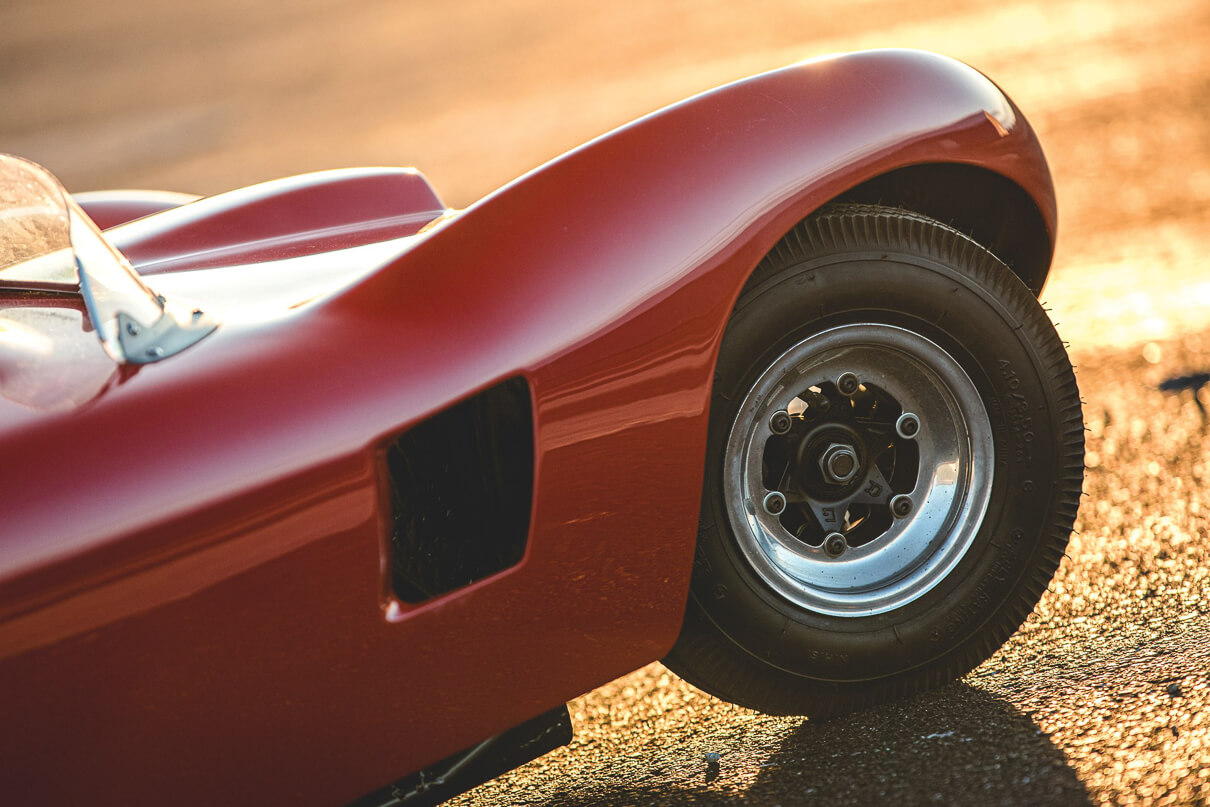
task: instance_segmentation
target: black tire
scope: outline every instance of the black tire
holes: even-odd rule
[[[919,214],[870,205],[831,205],[798,225],[761,263],[736,304],[721,346],[714,383],[700,523],[690,597],[681,636],[664,663],[687,681],[721,698],[769,713],[832,716],[942,685],[988,659],[1024,621],[1049,583],[1064,552],[1079,503],[1083,472],[1083,428],[1078,389],[1064,346],[1037,300],[999,259],[961,233]],[[844,395],[849,380],[829,376],[852,366],[864,373],[858,393]],[[892,426],[912,406],[921,409],[918,434],[904,418],[905,437]],[[829,501],[845,506],[847,520],[828,530]],[[906,495],[895,516],[888,495]],[[846,483],[852,457],[856,455],[860,470]],[[768,493],[784,489],[782,508]]]

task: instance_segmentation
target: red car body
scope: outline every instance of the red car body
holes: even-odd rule
[[[727,85],[649,115],[555,159],[461,211],[447,211],[419,174],[387,169],[310,175],[176,206],[182,198],[108,195],[80,199],[154,289],[198,301],[221,314],[217,331],[176,357],[141,367],[117,367],[102,351],[39,381],[42,408],[0,396],[0,723],[0,790],[8,803],[345,804],[665,655],[681,628],[693,558],[713,364],[728,315],[749,273],[784,232],[830,199],[876,197],[981,229],[1035,293],[1047,274],[1057,220],[1047,164],[1028,122],[1001,91],[969,66],[919,51],[879,51],[810,61]],[[532,398],[533,494],[523,558],[502,571],[420,603],[404,603],[392,589],[384,451],[395,436],[496,383],[522,377]],[[105,380],[83,394],[76,388],[84,370]],[[18,372],[0,353],[0,377]]]

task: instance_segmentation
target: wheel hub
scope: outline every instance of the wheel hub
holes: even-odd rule
[[[810,497],[822,500],[834,501],[842,497],[864,473],[863,458],[867,453],[861,437],[854,428],[833,418],[821,418],[821,422],[809,429],[802,419],[792,419],[792,425],[785,437],[786,449],[794,452],[793,480],[786,482]]]
[[[901,407],[887,394],[875,386],[860,386],[853,373],[843,373],[835,385],[824,384],[819,392],[803,391],[807,395],[814,394],[815,410],[796,408],[797,417],[791,416],[784,431],[773,430],[764,452],[775,459],[790,450],[796,458],[789,477],[765,480],[767,486],[781,491],[801,507],[787,510],[780,524],[804,543],[818,548],[834,530],[851,531],[843,537],[854,547],[870,541],[877,535],[876,522],[890,524],[884,508],[894,492],[886,475],[898,469],[898,486],[907,490],[915,480],[911,452],[896,452],[894,442],[894,417]],[[841,382],[847,382],[849,394],[840,393]],[[859,522],[865,522],[860,530],[849,530]]]
[[[856,448],[852,445],[832,442],[820,457],[819,464],[826,482],[836,485],[842,485],[850,481],[857,476],[860,466]]]

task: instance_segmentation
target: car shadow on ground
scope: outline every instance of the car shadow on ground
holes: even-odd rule
[[[757,769],[755,779],[736,770],[729,778],[727,755],[744,749],[724,749],[717,764],[703,760],[698,774],[681,780],[594,789],[590,786],[562,792],[546,802],[546,807],[621,807],[625,805],[717,805],[937,804],[1086,805],[1093,802],[1062,753],[1025,713],[982,689],[960,682],[925,695],[844,718],[822,721],[807,720],[787,731],[775,751]]]

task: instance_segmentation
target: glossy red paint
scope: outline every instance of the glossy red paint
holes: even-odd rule
[[[229,315],[215,334],[178,356],[142,369],[85,406],[66,412],[31,411],[0,398],[0,456],[26,459],[0,464],[4,534],[0,544],[0,690],[5,692],[0,789],[17,803],[42,801],[333,804],[349,801],[665,654],[679,632],[692,561],[713,364],[730,309],[751,269],[786,230],[823,203],[868,178],[908,164],[959,162],[1002,174],[1029,192],[1054,238],[1055,208],[1047,166],[1026,120],[993,85],[968,66],[919,52],[883,51],[819,60],[737,82],[643,118],[549,163],[408,241],[399,257],[337,293],[268,318]],[[379,477],[382,445],[405,427],[503,378],[527,377],[535,399],[536,478],[531,537],[520,565],[419,607],[389,597]],[[168,225],[184,207],[126,226],[119,242],[144,267],[213,252],[318,229],[328,220],[359,230],[317,197],[299,221],[276,230],[264,214]],[[185,294],[191,272],[181,272],[175,288]]]
[[[84,328],[88,316],[83,300],[62,295],[29,296],[6,299],[0,293],[0,312],[7,326],[26,327],[47,337],[32,344],[19,338],[2,338],[8,334],[0,334],[0,397],[33,411],[71,411],[87,404],[130,375],[130,369],[116,365],[105,352],[96,335]]]

